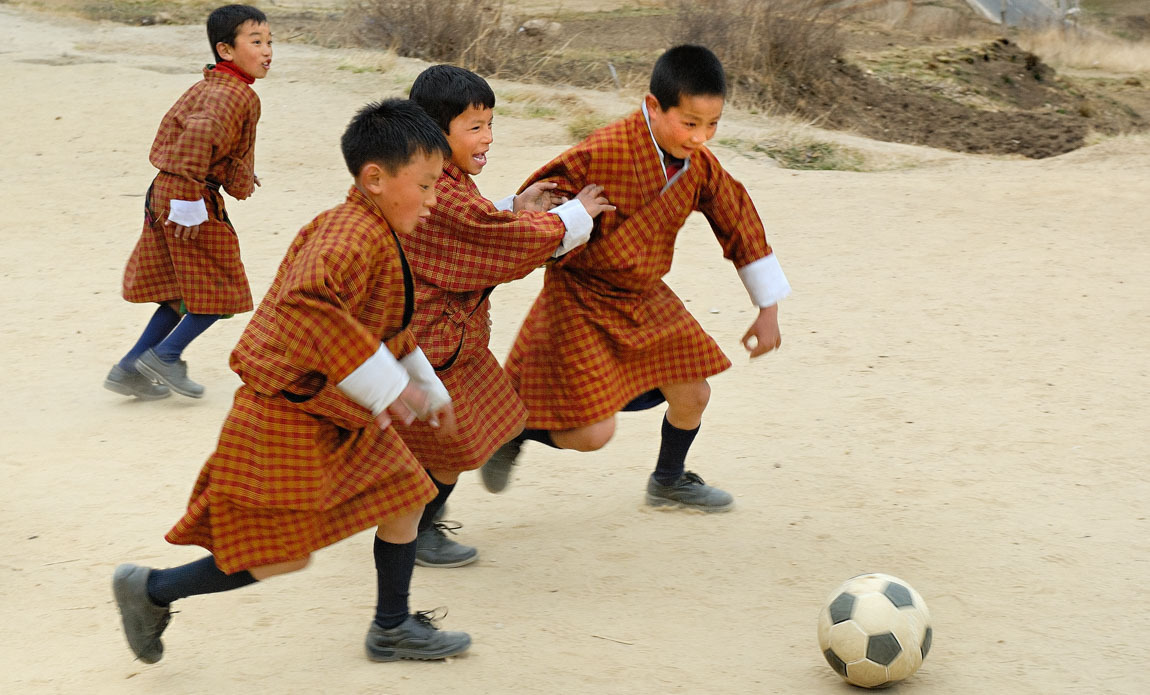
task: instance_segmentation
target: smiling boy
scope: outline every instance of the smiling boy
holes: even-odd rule
[[[261,101],[249,85],[268,74],[272,58],[272,38],[265,13],[248,5],[226,5],[213,11],[207,21],[207,34],[217,63],[203,69],[203,79],[185,92],[163,118],[150,152],[150,161],[159,171],[146,195],[144,228],[124,271],[122,293],[127,302],[160,304],[136,343],[109,372],[103,384],[108,390],[146,400],[168,397],[171,391],[200,399],[205,388],[190,379],[181,354],[189,344],[222,317],[252,310],[252,299],[235,231],[227,216],[221,189],[240,201],[250,196],[259,182],[254,173],[254,146]]]
[[[554,184],[538,184],[494,204],[480,194],[471,177],[483,172],[493,139],[492,124],[495,96],[487,82],[473,72],[451,65],[438,65],[427,69],[415,79],[409,96],[434,118],[446,135],[451,151],[435,186],[438,203],[419,227],[400,235],[415,278],[416,307],[412,330],[452,397],[458,424],[456,436],[441,438],[423,422],[399,428],[406,443],[429,472],[439,492],[423,513],[417,545],[417,564],[432,567],[459,567],[477,559],[477,549],[456,542],[443,533],[452,527],[435,520],[463,471],[478,469],[499,446],[521,431],[527,413],[490,348],[489,294],[496,285],[526,276],[539,266],[584,242],[592,230],[592,217],[610,208],[597,185],[586,185],[569,201],[550,199]]]
[[[588,244],[548,266],[542,289],[516,339],[505,367],[529,412],[527,430],[497,451],[482,469],[483,481],[490,491],[504,490],[523,442],[529,439],[557,448],[591,451],[603,447],[614,434],[616,413],[667,403],[657,463],[647,483],[647,504],[722,512],[733,507],[733,497],[684,468],[686,456],[699,428],[711,391],[706,379],[727,369],[731,363],[661,278],[670,270],[677,233],[692,210],[704,213],[728,260],[732,260],[759,313],[741,341],[754,358],[781,345],[776,303],[790,292],[789,285],[765,237],[764,227],[744,187],[726,172],[704,144],[714,136],[725,103],[726,85],[722,65],[709,49],[685,44],[666,51],[655,64],[648,93],[638,112],[603,128],[534,173],[528,183],[558,182],[557,194],[565,194],[592,180],[601,183],[617,210],[603,214]]]

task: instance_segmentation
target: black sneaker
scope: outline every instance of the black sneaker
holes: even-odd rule
[[[478,560],[478,552],[476,548],[461,544],[448,537],[447,533],[453,534],[461,525],[455,522],[436,522],[418,534],[415,564],[423,567],[446,568],[460,567]]]
[[[151,571],[149,568],[131,564],[122,564],[116,568],[113,578],[113,592],[121,614],[123,627],[129,646],[138,658],[145,663],[152,664],[161,660],[164,648],[160,638],[169,623],[171,614],[170,608],[157,606],[149,599],[147,592],[147,579]]]
[[[488,491],[494,493],[502,492],[508,486],[512,467],[519,455],[522,447],[522,441],[512,439],[500,447],[480,469],[482,482]]]
[[[429,611],[413,613],[400,625],[390,629],[381,628],[373,621],[366,636],[365,647],[370,660],[380,662],[389,662],[403,659],[424,660],[436,660],[460,654],[469,648],[471,640],[468,634],[463,632],[442,631],[437,628]]]
[[[646,498],[647,505],[657,507],[668,507],[673,506],[701,510],[707,512],[722,512],[730,510],[734,505],[733,497],[725,491],[705,484],[701,477],[690,471],[686,471],[673,483],[669,485],[660,484],[653,475],[648,479]]]

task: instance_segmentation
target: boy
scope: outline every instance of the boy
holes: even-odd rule
[[[187,90],[164,116],[151,149],[150,161],[159,171],[146,195],[143,231],[125,269],[122,294],[128,302],[160,304],[137,342],[109,372],[103,385],[114,392],[147,400],[169,397],[171,391],[193,398],[203,397],[204,387],[190,379],[181,356],[187,345],[220,318],[252,310],[252,299],[236,235],[227,215],[220,189],[241,200],[247,198],[260,183],[253,170],[256,126],[260,116],[260,100],[249,85],[268,74],[272,56],[271,36],[267,18],[259,9],[244,5],[227,5],[212,12],[207,21],[208,38],[217,62],[204,68],[204,79]]]
[[[549,192],[556,184],[539,184],[494,204],[481,195],[471,177],[482,173],[493,138],[491,126],[495,97],[488,83],[475,73],[451,65],[436,65],[417,76],[409,97],[425,109],[445,132],[452,151],[436,184],[437,206],[413,232],[400,235],[415,277],[416,309],[411,327],[451,395],[458,425],[457,436],[446,440],[422,422],[399,428],[404,441],[428,471],[439,493],[426,507],[419,528],[416,563],[427,567],[458,567],[477,560],[477,549],[454,542],[443,532],[452,528],[436,520],[462,471],[478,469],[498,447],[522,430],[527,413],[489,347],[489,295],[495,285],[523,277],[545,262],[586,241],[597,213],[609,208],[599,186],[587,186],[573,199],[543,213],[551,204]]]
[[[126,563],[115,570],[113,586],[129,645],[142,661],[153,664],[164,655],[160,637],[168,622],[172,600],[233,589],[305,567],[312,552],[376,524],[375,555],[379,601],[364,644],[371,660],[438,659],[466,651],[471,641],[466,633],[438,631],[425,613],[409,614],[407,599],[414,564],[416,527],[424,505],[435,496],[435,487],[390,424],[424,418],[449,436],[455,428],[450,398],[408,329],[412,308],[411,276],[395,233],[411,230],[434,202],[434,186],[449,148],[438,126],[418,106],[404,99],[366,105],[351,122],[340,143],[354,182],[345,203],[321,214],[299,232],[286,254],[268,292],[232,354],[230,364],[243,380],[214,452],[200,472],[186,512],[165,537],[170,543],[202,546],[212,554],[184,566],[159,571]]]
[[[754,358],[780,346],[776,303],[789,293],[789,285],[765,238],[764,228],[744,187],[726,173],[704,143],[714,136],[727,92],[723,68],[707,48],[685,45],[670,49],[657,60],[641,110],[596,132],[533,174],[529,181],[559,182],[558,193],[576,190],[586,180],[602,182],[617,210],[600,216],[598,233],[582,248],[548,266],[543,287],[515,341],[505,366],[528,410],[528,429],[497,452],[482,470],[483,481],[491,492],[504,489],[523,441],[531,439],[553,447],[589,451],[602,448],[614,433],[616,412],[653,407],[664,400],[668,403],[655,470],[648,480],[646,499],[649,505],[724,511],[732,508],[733,498],[685,469],[685,460],[711,392],[705,379],[728,368],[731,364],[661,278],[670,269],[676,233],[693,209],[703,212],[760,312],[741,341]]]

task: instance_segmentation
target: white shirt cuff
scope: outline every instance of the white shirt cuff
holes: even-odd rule
[[[581,202],[577,199],[573,199],[551,209],[550,212],[558,215],[563,222],[567,230],[561,244],[551,256],[557,258],[588,241],[593,228],[593,220]]]
[[[426,392],[428,399],[428,412],[417,414],[424,417],[439,410],[451,402],[450,394],[421,349],[417,348],[399,361],[413,381]]]
[[[752,262],[738,269],[738,274],[755,306],[761,308],[772,306],[780,300],[790,294],[791,288],[774,253]]]
[[[169,208],[168,220],[181,226],[188,227],[193,227],[201,224],[209,219],[204,200],[187,201],[174,199],[170,201]]]
[[[353,400],[371,411],[376,417],[397,399],[410,381],[409,374],[399,363],[385,346],[381,345],[380,349],[357,368],[343,380],[338,383],[338,387]]]
[[[514,203],[516,196],[513,194],[493,203],[496,208],[501,211],[513,211],[514,207]]]

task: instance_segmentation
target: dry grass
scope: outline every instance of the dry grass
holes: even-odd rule
[[[845,47],[839,25],[839,17],[833,10],[834,0],[670,0],[678,15],[676,41],[702,44],[711,47],[723,62],[730,82],[730,99],[736,103],[765,106],[777,101],[793,103],[795,96],[825,88],[833,64],[841,59]]]
[[[1150,42],[1133,42],[1090,31],[1056,27],[1044,30],[1024,33],[1018,37],[1018,43],[1025,49],[1042,57],[1045,62],[1057,68],[1095,69],[1123,73],[1150,73]]]

